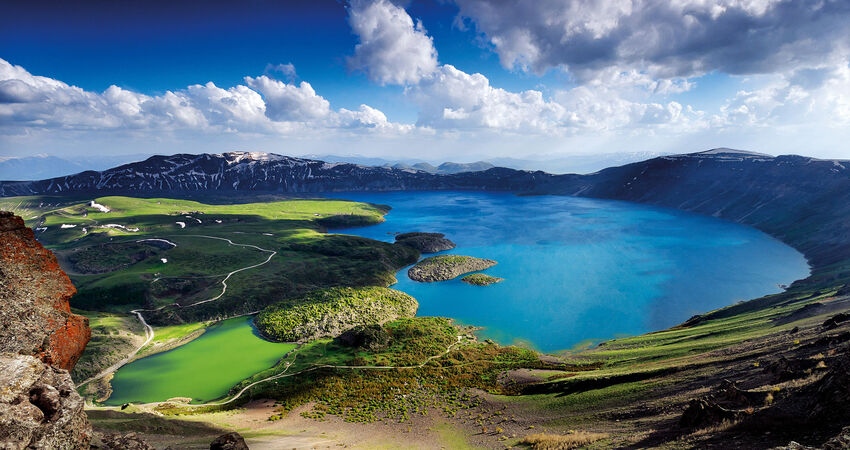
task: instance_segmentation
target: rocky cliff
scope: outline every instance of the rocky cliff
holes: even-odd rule
[[[83,410],[84,402],[75,389],[69,373],[85,348],[90,336],[87,318],[71,313],[68,300],[75,293],[75,289],[65,273],[61,271],[54,255],[39,244],[21,218],[7,212],[0,212],[0,449],[88,449],[92,431]]]
[[[88,342],[91,334],[87,318],[70,313],[69,298],[77,292],[66,274],[59,268],[55,256],[36,241],[33,232],[25,226],[22,219],[8,212],[0,212],[0,306],[0,351],[34,356],[55,367],[68,370],[72,369]]]

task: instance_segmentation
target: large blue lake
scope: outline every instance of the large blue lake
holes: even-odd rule
[[[421,284],[407,278],[407,267],[397,273],[398,283],[392,287],[408,293],[420,301],[418,315],[451,317],[461,323],[483,327],[479,334],[503,344],[519,344],[547,352],[567,349],[614,337],[639,334],[672,326],[696,315],[743,300],[781,291],[780,286],[809,275],[808,263],[800,253],[758,230],[720,220],[677,211],[622,202],[555,196],[521,197],[504,193],[450,192],[396,192],[388,193],[342,193],[332,197],[390,205],[393,209],[382,224],[344,232],[391,242],[394,233],[414,231],[443,232],[458,245],[448,253],[495,259],[499,264],[483,272],[505,278],[505,282],[483,287],[467,285],[459,280]]]

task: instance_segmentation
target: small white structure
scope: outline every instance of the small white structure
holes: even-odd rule
[[[168,262],[167,258],[161,258],[162,263],[166,263]]]
[[[90,203],[91,207],[95,208],[104,213],[107,213],[111,211],[109,208],[104,205],[96,203],[93,199]]]

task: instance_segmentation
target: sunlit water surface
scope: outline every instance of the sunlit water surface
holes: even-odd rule
[[[520,196],[504,193],[452,192],[395,192],[387,193],[342,193],[333,197],[391,205],[392,209],[382,224],[342,232],[392,242],[395,233],[414,231],[444,232],[458,247],[448,253],[495,259],[499,264],[483,272],[504,278],[504,282],[484,287],[469,285],[458,280],[420,284],[406,277],[407,267],[397,273],[398,283],[392,287],[416,297],[420,304],[418,315],[451,317],[462,323],[484,327],[479,334],[503,344],[522,344],[547,352],[573,348],[580,344],[627,335],[634,335],[673,326],[692,316],[743,300],[781,291],[779,286],[807,276],[810,271],[803,254],[758,230],[709,217],[671,210],[623,202],[556,196]]]

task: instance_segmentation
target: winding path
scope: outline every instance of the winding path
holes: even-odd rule
[[[421,363],[417,365],[405,366],[365,366],[314,364],[312,366],[293,373],[287,373],[289,369],[295,361],[298,355],[297,349],[292,361],[286,363],[286,367],[283,372],[257,381],[250,384],[241,389],[236,395],[226,401],[197,404],[185,404],[184,406],[188,408],[197,408],[213,406],[221,406],[229,404],[235,401],[251,388],[255,386],[269,381],[296,376],[305,373],[324,368],[338,369],[359,370],[367,369],[372,370],[405,369],[417,369],[422,368],[433,360],[441,358],[451,352],[451,350],[462,342],[463,336],[458,335],[455,342],[449,345],[444,351],[439,354],[428,357]],[[120,407],[114,406],[98,406],[91,404],[86,404],[89,409],[117,409]],[[170,403],[167,401],[162,402],[155,402],[140,404],[136,404],[136,406],[145,407],[154,407],[164,403]]]
[[[203,300],[187,305],[181,305],[177,303],[168,304],[154,309],[135,309],[130,312],[135,314],[145,328],[146,340],[137,348],[121,360],[95,375],[85,380],[77,385],[78,388],[91,382],[102,378],[116,371],[124,365],[132,361],[139,352],[153,340],[155,334],[153,329],[144,319],[142,312],[156,312],[168,307],[186,308],[218,300],[226,293],[228,287],[227,282],[232,275],[247,270],[259,267],[268,263],[277,253],[276,251],[265,249],[255,245],[235,243],[229,239],[225,238],[205,235],[179,235],[182,237],[195,237],[213,239],[225,241],[230,245],[236,246],[253,248],[270,254],[266,260],[260,263],[240,268],[236,270],[229,272],[221,282],[222,286],[222,291],[216,296],[209,299]]]

